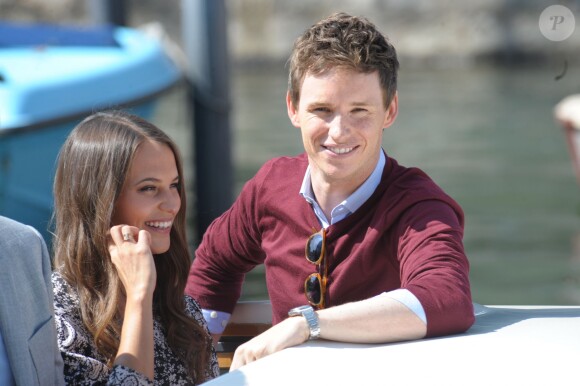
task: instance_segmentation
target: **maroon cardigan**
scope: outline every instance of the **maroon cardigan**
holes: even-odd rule
[[[388,158],[379,186],[368,200],[353,214],[327,228],[328,284],[326,298],[327,307],[368,298],[398,288],[405,288],[416,296],[425,310],[427,321],[427,337],[463,332],[471,326],[474,319],[468,275],[469,265],[463,249],[463,212],[457,203],[443,192],[428,176],[419,169],[402,167],[393,158]],[[299,193],[302,181],[308,164],[306,154],[295,157],[280,157],[267,162],[245,186],[232,207],[210,225],[196,253],[185,292],[197,299],[203,308],[231,312],[239,298],[244,275],[258,264],[265,264],[266,282],[273,311],[273,322],[277,323],[286,318],[289,309],[307,303],[303,287],[305,278],[316,268],[304,258],[305,244],[309,236],[321,227],[311,207]]]

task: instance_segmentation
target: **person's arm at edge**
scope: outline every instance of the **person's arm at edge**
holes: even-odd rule
[[[54,297],[51,277],[52,271],[51,260],[44,240],[35,228],[30,227],[38,238],[41,245],[42,255],[42,269],[45,285],[47,289],[48,300],[54,324],[55,317],[54,312]],[[64,362],[59,350],[56,329],[55,325],[54,330],[53,355],[55,363],[54,364],[55,374],[54,385],[65,385],[64,376]]]

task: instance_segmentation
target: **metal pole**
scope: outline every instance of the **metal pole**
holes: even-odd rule
[[[127,26],[127,0],[88,0],[88,7],[91,18],[94,24],[110,24],[122,26]]]
[[[196,195],[195,231],[198,242],[211,222],[229,208],[232,202],[232,168],[229,113],[231,109],[227,36],[227,23],[225,2],[221,0],[182,0],[182,14],[183,42],[188,61],[189,104],[193,113],[192,128],[194,132],[195,191]]]

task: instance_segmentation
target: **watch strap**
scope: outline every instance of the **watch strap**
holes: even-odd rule
[[[302,306],[294,308],[289,311],[289,316],[297,316],[302,315],[306,320],[307,324],[309,328],[309,340],[319,339],[320,333],[320,329],[318,317],[314,310],[311,306],[307,305],[308,306]]]

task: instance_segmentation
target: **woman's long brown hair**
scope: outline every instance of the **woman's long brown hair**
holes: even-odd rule
[[[117,353],[121,337],[122,317],[117,306],[122,297],[123,287],[108,252],[108,233],[112,225],[114,206],[121,192],[133,158],[140,144],[147,140],[167,144],[173,151],[180,179],[179,190],[181,205],[173,224],[170,235],[170,247],[167,252],[154,256],[157,273],[157,282],[154,294],[154,313],[159,316],[165,328],[169,345],[187,366],[191,377],[199,383],[205,380],[211,348],[211,339],[201,325],[185,313],[184,290],[191,262],[186,237],[185,219],[186,215],[186,197],[184,188],[182,163],[177,147],[169,137],[154,125],[136,116],[121,112],[105,112],[94,114],[82,121],[71,133],[60,151],[54,185],[55,210],[54,219],[55,228],[53,242],[56,269],[70,285],[78,290],[81,316],[86,327],[92,335],[97,349],[108,361],[111,367]]]

